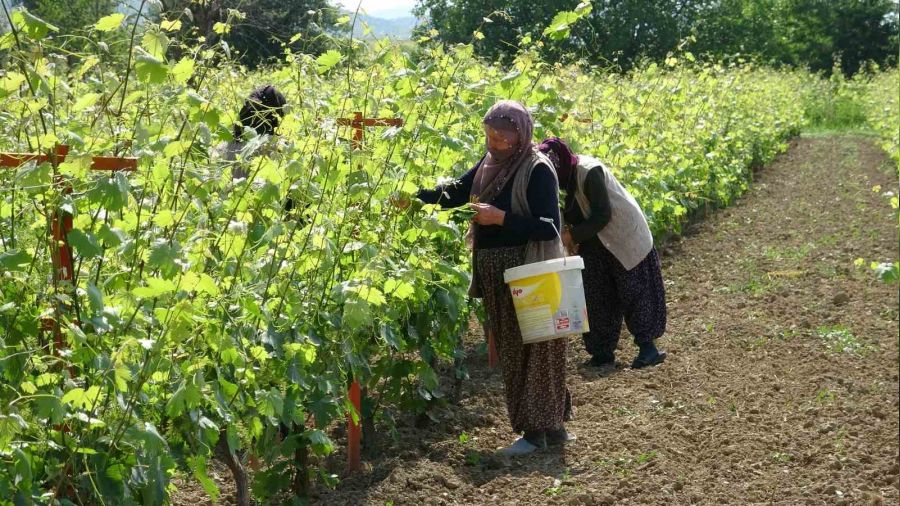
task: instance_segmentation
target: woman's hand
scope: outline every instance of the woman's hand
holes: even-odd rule
[[[477,223],[481,225],[497,225],[502,226],[505,219],[505,212],[489,204],[479,203],[470,203],[469,207],[477,212],[472,219]]]
[[[405,210],[409,208],[411,204],[411,200],[407,197],[403,195],[396,194],[392,194],[389,198],[389,203],[394,207],[400,210]]]
[[[563,229],[561,236],[563,244],[567,251],[571,254],[578,254],[578,244],[574,240],[568,227]]]

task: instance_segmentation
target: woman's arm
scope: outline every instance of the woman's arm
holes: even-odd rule
[[[503,226],[532,240],[541,241],[550,240],[556,237],[560,226],[560,222],[558,192],[554,191],[557,186],[554,175],[549,167],[544,164],[539,164],[534,168],[527,189],[527,200],[532,216],[527,217],[510,212],[506,213]],[[541,218],[548,218],[552,219],[552,224],[541,220]]]
[[[571,228],[571,235],[575,243],[579,244],[597,235],[609,222],[611,218],[611,207],[602,167],[591,168],[586,178],[584,191],[590,204],[590,215],[581,223]]]
[[[468,203],[474,178],[478,168],[481,162],[480,162],[458,179],[448,183],[440,185],[433,189],[422,189],[417,192],[416,198],[427,204],[440,204],[444,209],[458,207]]]

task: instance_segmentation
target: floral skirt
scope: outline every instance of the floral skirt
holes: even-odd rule
[[[482,294],[488,318],[488,328],[492,332],[499,357],[504,382],[506,402],[511,425],[515,432],[555,429],[561,427],[571,416],[571,397],[565,383],[566,365],[566,339],[562,338],[533,344],[523,344],[509,287],[503,280],[504,270],[524,264],[525,247],[478,249],[474,254],[475,277]]]
[[[664,334],[667,321],[665,290],[658,253],[654,248],[634,269],[626,271],[619,261],[601,244],[583,243],[579,252],[585,263],[583,276],[590,331],[583,335],[586,350],[593,355],[607,355],[615,352],[620,336],[623,320],[637,343],[651,342]]]

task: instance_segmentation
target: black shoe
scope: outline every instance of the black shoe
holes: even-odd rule
[[[584,365],[588,367],[606,368],[615,366],[615,358],[614,354],[600,354],[594,355]]]
[[[634,360],[631,365],[632,369],[638,369],[646,367],[653,366],[663,363],[667,356],[667,352],[654,349],[648,353],[640,353]]]

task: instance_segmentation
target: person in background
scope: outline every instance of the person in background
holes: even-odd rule
[[[532,140],[533,120],[526,108],[515,101],[500,101],[490,108],[483,120],[487,151],[476,165],[458,179],[431,190],[420,190],[416,196],[420,201],[448,208],[470,205],[476,212],[466,239],[473,251],[473,272],[470,296],[483,297],[490,327],[495,337],[504,383],[507,409],[512,430],[524,435],[500,453],[507,455],[523,455],[549,445],[557,445],[575,438],[563,427],[571,412],[571,398],[565,382],[566,364],[566,339],[560,339],[524,345],[510,291],[503,278],[505,269],[548,258],[533,257],[565,255],[557,233],[559,227],[558,186],[554,169],[547,158],[536,150]],[[398,207],[407,207],[410,203],[404,200]],[[541,250],[549,253],[527,253]]]
[[[555,137],[544,140],[539,147],[540,151],[547,154],[556,167],[560,186],[566,193],[562,216],[568,224],[562,234],[563,241],[569,251],[580,255],[584,260],[583,278],[590,331],[582,336],[586,349],[591,356],[588,365],[605,368],[615,367],[615,353],[620,335],[623,318],[639,349],[639,353],[632,362],[632,368],[642,368],[662,363],[667,355],[656,347],[655,341],[665,333],[667,316],[664,286],[659,258],[645,217],[637,202],[602,162],[589,156],[575,155],[564,141]]]
[[[277,129],[286,112],[287,104],[285,96],[273,85],[268,84],[253,90],[243,104],[238,115],[238,120],[233,127],[233,139],[216,148],[215,156],[226,162],[230,167],[233,180],[246,179],[250,174],[247,168],[248,160],[237,160],[247,143],[245,140],[246,134],[245,128],[252,129],[259,136],[266,136],[274,139],[277,135]],[[301,206],[296,205],[303,200],[290,195],[283,200],[283,212],[297,214],[310,206],[308,204]],[[266,143],[263,148],[253,154],[270,153],[278,149],[275,143]]]
[[[233,128],[233,139],[221,148],[221,157],[229,162],[234,162],[245,145],[244,136],[244,128],[250,128],[260,135],[274,136],[281,120],[284,116],[287,102],[283,94],[272,85],[268,84],[253,90],[244,103],[238,114],[238,121]],[[231,166],[233,179],[240,179],[248,177],[248,173],[243,164],[236,163]]]

